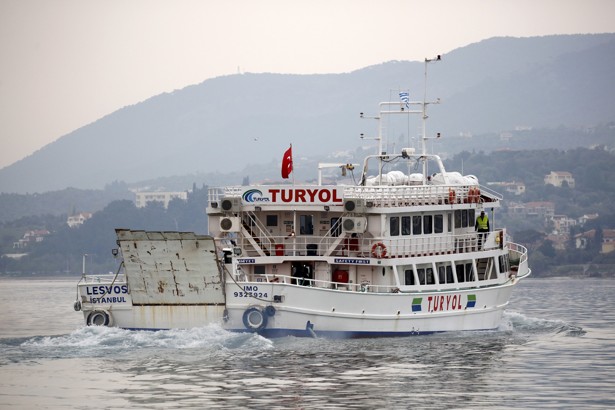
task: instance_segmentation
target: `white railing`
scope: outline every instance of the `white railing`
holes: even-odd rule
[[[344,290],[356,292],[387,293],[396,293],[400,292],[399,287],[392,285],[375,285],[368,283],[336,282],[324,280],[287,276],[289,275],[281,275],[266,274],[254,281],[237,281],[239,282],[252,283],[256,282],[257,283],[265,282],[270,283],[278,283],[311,287],[316,287],[326,289]]]
[[[531,274],[528,263],[528,253],[527,248],[521,245],[512,242],[508,242],[509,255],[509,259],[511,264],[511,268],[517,266],[517,276],[522,278]]]
[[[269,236],[261,238],[255,238],[257,243],[271,243],[269,249],[263,249],[264,254],[275,256],[329,256],[352,257],[372,257],[373,251],[387,250],[382,257],[387,258],[396,258],[471,252],[481,250],[487,250],[500,248],[500,244],[497,239],[502,231],[498,230],[486,234],[481,242],[478,233],[474,232],[457,235],[444,234],[436,235],[419,235],[381,238],[316,236]],[[263,253],[253,249],[253,242],[243,236],[237,239],[237,245],[241,247],[243,252],[242,256],[258,256]]]
[[[419,205],[430,205],[464,203],[477,203],[482,201],[481,195],[487,194],[494,201],[500,201],[503,197],[498,193],[484,186],[450,184],[452,185],[435,185],[381,186],[343,186],[344,198],[352,198],[363,199],[374,207],[389,207]],[[237,186],[220,188],[209,188],[209,202],[218,202],[226,197],[239,197],[245,187]],[[255,186],[265,191],[265,186]],[[298,188],[303,186],[295,186]]]

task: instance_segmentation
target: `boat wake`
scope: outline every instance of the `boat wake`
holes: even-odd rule
[[[506,331],[511,331],[516,333],[541,334],[556,334],[562,336],[576,337],[585,335],[587,333],[582,328],[573,324],[560,320],[546,319],[530,317],[520,313],[512,311],[505,311],[503,317],[499,330]]]
[[[125,330],[113,327],[93,326],[79,328],[69,334],[56,336],[40,336],[25,338],[0,339],[0,348],[6,352],[1,365],[29,360],[65,358],[93,358],[113,356],[134,355],[136,350],[145,352],[160,351],[170,352],[197,350],[201,354],[228,355],[237,350],[244,352],[259,353],[273,348],[273,342],[254,333],[234,333],[226,331],[219,326],[214,324],[203,327],[183,330],[139,331]]]

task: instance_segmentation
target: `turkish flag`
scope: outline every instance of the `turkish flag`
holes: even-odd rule
[[[292,144],[285,152],[283,157],[281,170],[281,174],[282,178],[287,179],[293,170],[292,149]]]

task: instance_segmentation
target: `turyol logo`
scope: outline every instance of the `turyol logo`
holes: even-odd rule
[[[263,197],[262,191],[261,191],[257,189],[252,189],[245,191],[242,196],[243,201],[247,203],[262,202],[269,202],[269,198]]]

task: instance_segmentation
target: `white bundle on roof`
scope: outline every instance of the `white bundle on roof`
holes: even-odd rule
[[[400,171],[391,171],[381,176],[382,177],[376,176],[368,177],[366,180],[366,186],[374,186],[383,185],[390,186],[407,185],[409,180],[408,176]]]

